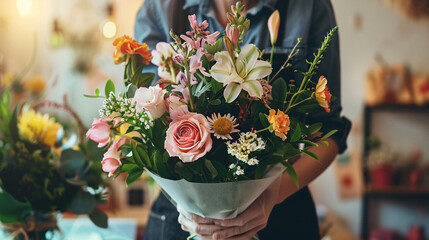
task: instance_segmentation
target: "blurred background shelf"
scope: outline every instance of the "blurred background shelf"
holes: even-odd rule
[[[429,105],[424,105],[406,104],[382,104],[380,105],[371,106],[367,105],[365,107],[366,112],[367,111],[382,111],[401,112],[429,112]]]
[[[420,186],[416,187],[402,186],[376,187],[378,186],[371,185],[367,185],[365,190],[365,194],[372,196],[379,196],[384,197],[382,196],[391,197],[389,196],[396,197],[425,197],[429,198],[429,186]]]

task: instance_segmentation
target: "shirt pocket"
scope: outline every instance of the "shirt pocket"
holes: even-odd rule
[[[144,235],[144,239],[147,240],[161,240],[168,239],[165,236],[166,215],[154,212],[152,208],[152,210],[150,213],[147,225],[145,229]]]

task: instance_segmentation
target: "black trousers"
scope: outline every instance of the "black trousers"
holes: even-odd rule
[[[308,188],[303,188],[280,204],[276,205],[272,211],[266,228],[258,232],[258,235],[261,240],[275,239],[296,240],[319,240],[320,238],[315,206]],[[190,234],[183,231],[177,220],[179,215],[176,209],[162,193],[161,193],[152,208],[147,226],[144,233],[144,240],[185,240]]]

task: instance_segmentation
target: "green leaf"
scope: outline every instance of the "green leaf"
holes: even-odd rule
[[[264,128],[268,127],[270,124],[268,120],[267,115],[261,112],[259,114],[259,118],[261,123],[263,127]]]
[[[133,98],[135,95],[135,93],[137,89],[137,87],[131,84],[129,84],[126,89],[127,97],[129,98]]]
[[[228,171],[226,167],[224,165],[217,161],[211,161],[211,163],[216,170],[219,176],[223,179],[225,179],[227,177]]]
[[[321,141],[321,145],[322,144],[325,146],[329,146],[329,143],[326,141]]]
[[[321,110],[321,108],[319,104],[317,103],[312,103],[308,104],[303,104],[296,107],[295,108],[296,111],[300,113],[308,113],[317,112]]]
[[[95,95],[98,96],[100,95],[100,91],[99,88],[96,88],[95,91]]]
[[[299,155],[300,153],[301,155],[301,151],[300,150],[293,147],[288,149],[287,149],[283,155],[284,159],[289,159]]]
[[[0,190],[0,222],[8,224],[8,223],[11,224],[24,221],[25,220],[25,216],[31,212],[32,211],[31,206],[29,202],[24,203],[17,200],[11,195],[8,193],[4,191]]]
[[[74,197],[71,203],[70,208],[71,211],[76,214],[88,214],[92,212],[96,204],[96,199],[90,193],[80,190]]]
[[[216,106],[221,104],[221,100],[219,99],[214,99],[214,100],[210,102],[210,105]]]
[[[222,51],[222,38],[219,38],[214,45],[211,45],[207,43],[206,48],[207,52],[211,54],[215,54],[217,52]]]
[[[272,94],[273,100],[282,102],[283,101],[284,101],[287,90],[287,86],[285,80],[282,78],[277,78],[272,84]]]
[[[131,144],[133,155],[136,163],[140,168],[149,167],[147,168],[152,168],[152,165],[149,157],[147,151],[138,145]]]
[[[137,88],[142,87],[147,87],[151,86],[153,79],[154,81],[155,75],[156,74],[148,72],[144,73],[141,73],[141,70],[138,70],[134,75],[131,80],[132,85],[136,86]]]
[[[324,135],[321,139],[326,139],[333,135],[334,134],[339,130],[335,129],[333,130],[332,130]]]
[[[205,158],[205,163],[204,161],[205,166],[209,171],[213,180],[214,179],[218,176],[218,173],[216,169],[210,160],[206,159]]]
[[[64,150],[61,154],[60,161],[60,173],[64,176],[72,176],[76,175],[76,173],[81,171],[84,168],[85,164],[85,156],[81,151],[77,151],[70,149],[66,149],[68,150]]]
[[[106,98],[103,96],[97,96],[93,95],[83,94],[84,97],[91,98]]]
[[[285,161],[282,162],[282,163],[285,168],[286,171],[291,178],[294,183],[297,187],[299,190],[299,182],[298,177],[296,173],[294,168],[293,167],[289,162]]]
[[[110,92],[113,92],[115,95],[115,86],[112,80],[108,80],[105,85],[105,94],[106,98],[109,98]]]
[[[158,175],[164,178],[170,178],[170,172],[168,167],[167,162],[164,162],[164,159],[161,153],[157,150],[156,150],[153,155],[154,164],[157,171]]]
[[[128,177],[127,175],[126,184],[128,188],[132,183],[133,183],[139,179],[143,173],[143,169],[142,169],[135,165],[132,165],[132,166],[128,172]]]
[[[300,140],[301,136],[301,129],[300,124],[297,123],[293,133],[291,137],[291,141],[290,139],[291,142],[295,142],[299,140]]]
[[[304,143],[308,146],[318,146],[318,144],[308,140],[300,140],[299,143]]]
[[[302,150],[302,154],[303,153],[315,159],[315,160],[319,160],[318,156],[316,156],[318,155],[310,151],[304,150]]]
[[[315,134],[316,133],[322,128],[323,124],[319,122],[314,124],[313,124],[308,128],[311,134]]]
[[[212,79],[210,82],[212,86],[211,90],[214,92],[215,95],[219,90],[221,90],[223,87],[222,83],[221,83],[217,81],[213,78]]]
[[[152,134],[151,139],[153,143],[158,150],[162,150],[164,149],[164,145],[166,133],[166,129],[161,119],[156,119],[152,128]]]
[[[185,166],[182,161],[178,161],[175,166],[174,169],[174,170],[179,176],[179,177],[184,179],[188,181],[191,181],[193,177],[193,175],[189,169],[185,167]]]
[[[263,177],[266,170],[267,166],[266,164],[260,163],[257,167],[255,171],[255,179],[261,179]]]
[[[19,136],[18,123],[19,113],[21,108],[23,104],[23,102],[21,101],[15,106],[10,123],[10,130],[11,136],[14,141],[15,142],[19,140]]]
[[[94,208],[92,212],[89,215],[90,220],[97,226],[101,228],[108,228],[108,216],[104,212],[99,210],[95,208]]]

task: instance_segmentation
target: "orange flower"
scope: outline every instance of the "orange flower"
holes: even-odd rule
[[[327,85],[327,79],[323,76],[321,76],[316,86],[316,90],[315,94],[316,96],[316,100],[319,104],[319,105],[324,108],[326,112],[330,112],[330,108],[329,110],[331,100],[331,96],[332,96],[329,91]]]
[[[282,111],[281,110],[277,110],[277,115],[275,110],[271,109],[269,113],[268,120],[272,126],[276,136],[280,137],[283,141],[287,139],[286,133],[289,131],[290,127],[290,121],[289,116]]]
[[[134,54],[139,55],[143,58],[142,62],[147,65],[149,64],[152,58],[152,56],[150,52],[149,53],[149,48],[145,43],[141,44],[137,41],[133,39],[128,36],[124,35],[123,37],[120,37],[116,39],[113,43],[113,44],[116,48],[114,54],[113,53],[115,65],[116,64],[118,64],[124,61],[125,54]]]

